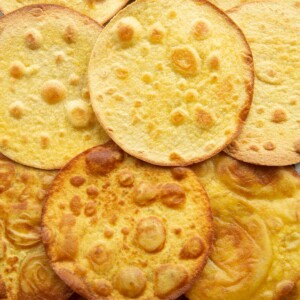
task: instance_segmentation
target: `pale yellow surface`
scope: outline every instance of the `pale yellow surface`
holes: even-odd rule
[[[210,0],[210,2],[217,6],[221,9],[225,11],[240,5],[251,2],[261,2],[272,1],[276,1],[276,0]],[[277,0],[278,1],[276,2],[287,3],[291,3],[296,1],[294,0]]]
[[[212,240],[212,222],[209,205],[206,195],[195,174],[187,169],[169,169],[156,167],[137,160],[127,155],[116,146],[105,145],[90,150],[74,159],[70,164],[63,169],[51,188],[43,218],[43,240],[55,271],[76,291],[88,299],[104,299],[104,295],[111,299],[117,300],[126,299],[174,299],[186,291],[204,266]]]
[[[90,147],[108,140],[107,136],[97,122],[92,111],[89,97],[86,74],[90,52],[101,30],[100,26],[90,19],[66,8],[41,5],[21,9],[0,19],[0,152],[14,160],[23,164],[44,169],[53,169],[62,167],[66,162],[77,154]]]
[[[72,292],[57,276],[50,267],[41,241],[40,228],[42,206],[46,190],[54,178],[55,173],[48,171],[40,171],[21,166],[10,161],[0,155],[0,299],[15,300],[27,300],[38,299],[49,300],[56,299],[61,300],[68,299]]]
[[[22,7],[27,5],[40,4],[40,3],[47,4],[52,4],[65,6],[73,9],[94,19],[101,24],[103,24],[107,21],[123,7],[129,0],[42,0],[0,0],[0,10],[5,14]]]
[[[210,259],[202,274],[197,282],[187,295],[190,300],[265,300],[294,299],[298,293],[295,284],[300,277],[300,223],[299,219],[300,209],[300,177],[292,167],[259,167],[240,162],[224,154],[220,154],[204,163],[195,165],[193,168],[207,192],[211,202],[216,226],[216,238]]]
[[[221,9],[225,11],[241,4],[244,3],[254,1],[252,0],[219,0],[210,0],[211,4],[212,3]]]
[[[186,165],[203,160],[220,151],[237,135],[250,105],[252,89],[252,62],[249,49],[241,33],[224,14],[213,8],[209,3],[201,1],[183,0],[175,1],[167,0],[153,1],[137,0],[123,10],[107,25],[98,39],[92,55],[89,67],[89,80],[92,104],[98,118],[113,140],[128,153],[141,159],[159,165]]]
[[[281,2],[272,1],[246,4],[230,12],[230,16],[241,28],[245,34],[252,50],[254,58],[255,76],[255,85],[253,103],[246,123],[240,136],[226,150],[229,154],[240,160],[256,164],[277,166],[294,164],[300,162],[300,104],[299,100],[300,92],[300,62],[299,58],[300,40],[300,7],[299,2]]]

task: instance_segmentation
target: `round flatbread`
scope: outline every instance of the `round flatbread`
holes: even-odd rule
[[[296,284],[300,277],[300,218],[300,177],[292,167],[266,167],[256,166],[240,162],[224,154],[223,153],[204,163],[196,165],[193,168],[210,197],[216,228],[215,240],[210,258],[198,281],[187,294],[189,300],[237,300],[260,300],[289,299],[298,294]]]
[[[251,103],[253,82],[252,56],[242,33],[226,15],[205,1],[180,0],[175,3],[171,0],[137,0],[123,10],[106,26],[96,43],[89,65],[89,81],[93,108],[99,120],[113,140],[125,151],[138,158],[154,164],[168,166],[181,166],[204,160],[220,151],[237,136],[246,117]]]
[[[55,173],[48,171],[41,171],[29,168],[16,164],[0,155],[0,299],[27,300],[37,299],[50,300],[54,299],[63,300],[68,299],[72,292],[59,278],[51,269],[41,241],[40,228],[42,206],[47,189],[54,177]]]
[[[61,167],[70,159],[84,150],[107,141],[108,137],[99,125],[94,116],[89,99],[89,93],[87,83],[87,68],[90,52],[101,30],[100,26],[95,22],[87,17],[66,8],[50,5],[38,5],[25,7],[0,18],[0,152],[17,162],[42,169],[56,169]]]
[[[137,160],[127,155],[119,148],[111,143],[90,149],[75,158],[63,168],[55,180],[50,191],[43,215],[43,229],[42,234],[48,255],[55,271],[70,287],[87,299],[175,299],[189,288],[205,265],[212,240],[212,220],[207,196],[194,173],[190,170],[182,168],[169,169],[156,167]]]
[[[274,166],[290,165],[300,162],[300,105],[299,101],[300,91],[299,81],[300,77],[299,52],[300,46],[300,31],[299,27],[300,19],[300,6],[297,2],[293,4],[274,1],[268,2],[258,2],[245,4],[235,9],[231,10],[229,14],[242,29],[246,36],[253,52],[255,67],[255,86],[253,102],[247,121],[238,138],[226,149],[227,153],[236,158],[254,164]]]
[[[74,0],[43,0],[42,3],[45,4],[52,4],[64,6],[71,8],[77,11],[94,19],[101,24],[104,24],[124,6],[125,6],[128,0],[86,0],[82,1]],[[30,5],[40,4],[42,0],[1,0],[0,6],[0,10],[5,14],[25,6]]]

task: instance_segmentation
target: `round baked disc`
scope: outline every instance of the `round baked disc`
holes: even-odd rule
[[[228,154],[243,161],[255,164],[274,166],[290,165],[300,162],[300,104],[299,100],[300,90],[299,80],[300,76],[299,54],[300,44],[299,34],[300,10],[299,2],[271,1],[248,3],[230,11],[229,14],[241,28],[245,34],[253,52],[255,68],[255,85],[253,103],[246,123],[239,137],[225,150]]]
[[[247,115],[251,103],[253,84],[252,56],[242,33],[226,15],[206,1],[179,0],[175,2],[170,0],[149,1],[137,0],[119,13],[105,28],[96,43],[89,65],[89,80],[92,104],[97,117],[110,136],[123,150],[140,159],[157,165],[170,166],[182,166],[204,160],[219,152],[237,136]]]
[[[300,277],[300,223],[299,219],[300,207],[300,177],[292,167],[266,167],[250,165],[236,160],[223,153],[204,163],[196,165],[193,168],[207,192],[212,206],[216,231],[215,240],[210,258],[198,281],[187,294],[190,300],[228,300],[295,299],[291,296],[298,295],[296,284]]]
[[[72,292],[59,278],[50,267],[44,248],[41,241],[40,228],[42,206],[47,189],[54,177],[55,173],[48,171],[41,171],[29,168],[16,164],[0,155],[0,299],[25,300],[39,299],[48,300],[54,299],[63,300],[68,299]]]
[[[103,24],[107,21],[114,15],[124,6],[125,6],[128,0],[88,0],[81,1],[75,0],[43,0],[42,3],[45,4],[51,4],[65,6],[73,9],[77,11],[94,19],[101,24]],[[39,0],[21,0],[23,1],[15,0],[1,0],[0,6],[0,10],[5,14],[9,13],[15,10],[25,6],[30,5],[40,4],[42,2]]]
[[[63,7],[51,5],[36,5],[22,8],[0,18],[0,152],[17,162],[42,169],[56,169],[61,167],[70,159],[84,150],[107,141],[108,137],[98,124],[91,108],[87,83],[87,68],[90,52],[101,30],[100,26],[94,21],[85,16]]]
[[[44,207],[42,236],[52,265],[57,274],[73,289],[87,299],[174,299],[185,292],[196,279],[205,265],[212,240],[212,220],[207,196],[194,173],[190,170],[182,168],[167,169],[153,166],[137,160],[127,155],[119,148],[112,143],[93,148],[79,155],[62,169],[50,189],[46,206]]]

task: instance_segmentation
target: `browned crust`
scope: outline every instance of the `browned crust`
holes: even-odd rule
[[[229,147],[223,150],[227,154],[236,159],[247,163],[254,164],[262,166],[287,166],[296,164],[300,163],[300,154],[297,159],[297,154],[292,157],[287,157],[287,153],[281,153],[276,155],[268,155],[258,156],[254,157],[253,155],[249,154],[249,151],[241,152]],[[265,3],[279,3],[281,2],[267,0],[261,1],[257,1],[253,0],[252,2],[243,3],[226,11],[228,14],[236,12],[245,6],[250,5],[254,3],[264,4]],[[294,0],[294,5],[297,9],[300,2]],[[253,67],[254,70],[254,64]],[[254,88],[253,91],[254,93]]]
[[[47,238],[45,220],[49,204],[49,199],[55,191],[59,190],[61,186],[59,185],[60,179],[64,177],[64,172],[71,170],[73,164],[90,152],[99,147],[98,145],[85,151],[75,157],[70,161],[59,171],[47,193],[42,211],[41,231],[42,241],[44,245],[46,254],[48,256],[50,265],[57,275],[72,289],[81,296],[85,297],[89,300],[107,300],[107,297],[94,297],[87,284],[84,279],[79,280],[78,276],[68,270],[62,269],[56,266],[52,259]],[[164,299],[165,300],[174,300],[188,291],[193,285],[199,277],[206,264],[210,254],[211,254],[214,235],[213,214],[209,202],[208,196],[198,178],[199,185],[199,189],[203,197],[207,211],[207,218],[209,219],[208,228],[209,229],[208,236],[208,240],[205,246],[207,250],[199,267],[195,270],[193,274],[190,274],[188,283]],[[111,141],[99,146],[107,148],[120,148]],[[113,298],[110,300],[119,300]],[[192,170],[189,171],[193,172],[196,175]]]
[[[248,151],[242,152],[237,152],[228,148],[224,149],[225,154],[226,153],[230,156],[236,159],[244,162],[247,163],[263,166],[268,166],[273,167],[277,166],[279,167],[288,166],[300,163],[300,157],[299,159],[295,158],[287,158],[287,154],[285,153],[280,154],[282,155],[270,155],[263,157],[256,157],[254,160],[253,157]],[[271,160],[267,160],[267,157],[271,158],[269,159]]]
[[[86,20],[87,24],[91,24],[97,28],[99,29],[99,34],[103,28],[100,24],[91,18],[67,7],[57,5],[49,4],[37,4],[35,5],[31,5],[22,7],[16,10],[2,16],[0,16],[0,24],[2,21],[5,25],[6,20],[10,18],[17,18],[21,15],[25,14],[33,9],[38,8],[42,9],[43,11],[52,10],[61,11],[65,11],[72,15],[76,16],[80,18],[85,22]],[[43,167],[37,165],[35,166],[31,164],[26,164],[13,157],[12,158],[9,154],[5,153],[5,156],[15,162],[27,167],[31,167],[36,169],[51,170],[56,170],[60,169],[60,166],[55,166],[47,168]]]
[[[2,279],[1,275],[0,274],[0,299],[6,299],[7,297],[7,293],[5,283]]]
[[[105,125],[98,111],[94,109],[94,112],[99,122],[106,132],[109,137],[125,151],[131,155],[139,159],[152,164],[160,166],[172,167],[177,166],[186,166],[201,162],[210,158],[217,154],[227,147],[241,132],[243,126],[250,110],[253,98],[254,88],[254,68],[253,57],[251,49],[242,30],[238,26],[227,14],[213,4],[206,0],[189,0],[200,4],[204,4],[213,7],[217,11],[236,29],[244,43],[248,52],[245,55],[245,63],[250,67],[251,77],[246,83],[245,81],[248,97],[237,118],[237,122],[236,131],[234,132],[228,137],[227,142],[213,152],[196,159],[176,161],[173,163],[158,162],[147,158],[142,154],[136,151],[131,150],[126,147],[123,143],[119,142],[112,132],[109,130],[109,126]],[[133,3],[129,4],[126,8],[132,5],[137,5],[144,2],[148,2],[151,0],[138,0]],[[88,82],[90,90],[91,88],[90,77],[88,77]],[[91,54],[92,58],[95,54],[95,47]],[[88,68],[91,69],[91,59]],[[92,106],[94,107],[93,102],[95,101],[91,101]]]

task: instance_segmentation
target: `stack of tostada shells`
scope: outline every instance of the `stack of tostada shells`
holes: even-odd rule
[[[170,300],[174,299],[209,300],[300,300],[300,178],[296,166],[300,161],[300,1],[294,0],[115,0],[0,0],[0,112],[0,300],[65,300],[69,299],[106,300]]]

